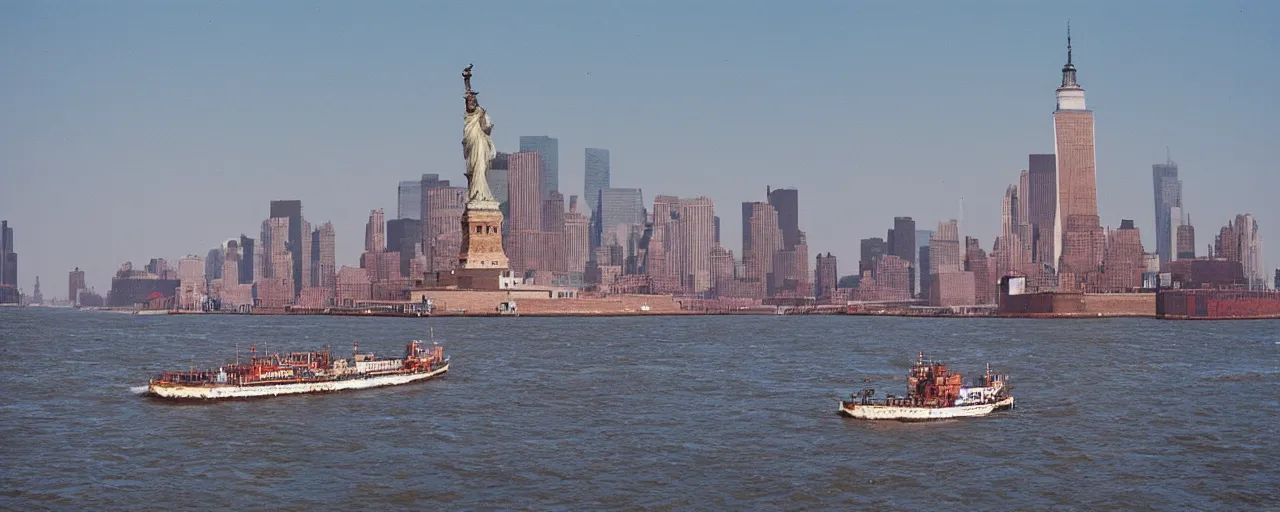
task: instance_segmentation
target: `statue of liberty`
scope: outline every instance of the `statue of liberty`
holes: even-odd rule
[[[485,110],[479,106],[476,92],[472,90],[470,82],[472,65],[468,65],[463,72],[466,112],[464,116],[464,130],[462,142],[467,168],[466,176],[468,180],[467,201],[468,208],[474,206],[481,209],[497,209],[497,203],[490,191],[487,181],[487,171],[491,162],[496,157],[496,149],[490,136],[493,126]]]

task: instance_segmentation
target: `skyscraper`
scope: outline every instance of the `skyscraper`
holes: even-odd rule
[[[510,153],[497,152],[495,157],[490,164],[490,168],[486,173],[486,181],[495,200],[499,202],[499,208],[504,217],[504,225],[509,216],[509,163]]]
[[[931,295],[930,287],[932,283],[932,276],[930,272],[931,265],[930,260],[930,246],[926,244],[919,247],[918,254],[918,272],[920,276],[918,297],[928,299]],[[933,231],[928,231],[930,238],[933,236]]]
[[[667,195],[656,195],[654,199],[652,214],[652,227],[649,240],[646,244],[646,258],[644,264],[645,271],[654,281],[659,289],[674,291],[678,290],[682,282],[679,256],[682,242],[677,235],[676,223],[679,218],[679,197]]]
[[[1174,249],[1174,238],[1176,234],[1176,223],[1181,224],[1181,214],[1176,219],[1171,213],[1171,208],[1182,208],[1182,184],[1178,177],[1178,165],[1171,160],[1163,164],[1156,164],[1152,166],[1154,195],[1155,217],[1156,250],[1162,262],[1168,262],[1176,260],[1176,253]]]
[[[280,281],[293,282],[292,278],[293,258],[289,249],[288,240],[290,221],[287,217],[273,217],[263,222],[261,239],[263,243],[264,253],[264,273],[258,279],[268,278]]]
[[[944,273],[963,272],[963,252],[960,245],[957,219],[952,219],[945,222],[939,222],[938,227],[931,239],[929,245],[930,275]]]
[[[18,303],[20,299],[18,292],[18,256],[15,250],[14,234],[6,219],[5,221],[0,221],[0,303]]]
[[[611,187],[610,151],[606,149],[586,148],[585,153],[584,178],[584,199],[589,211],[587,215],[596,216],[595,208],[598,200],[599,190]]]
[[[300,266],[303,269],[301,273],[301,288],[305,288],[313,286],[313,280],[314,254],[312,250],[314,243],[313,237],[314,235],[311,224],[304,219],[302,222],[300,249],[298,253],[302,261]]]
[[[1167,209],[1168,222],[1167,226],[1168,230],[1168,239],[1172,243],[1176,245],[1178,229],[1184,224],[1188,222],[1187,218],[1181,206],[1173,206]],[[1170,261],[1178,259],[1176,252],[1176,247],[1174,247],[1169,259],[1167,259],[1157,251],[1156,253],[1162,266]],[[1159,235],[1156,240],[1159,241]]]
[[[414,251],[412,245],[406,248],[405,243],[410,231],[416,231],[420,237],[421,229],[420,222],[413,219],[392,219],[386,221],[386,250],[389,252],[399,252],[403,250],[410,252]]]
[[[589,244],[590,238],[587,218],[579,210],[577,196],[570,196],[569,211],[564,218],[564,255],[568,272],[572,275],[576,273],[580,275],[585,271],[590,249]]]
[[[74,307],[79,305],[79,292],[87,288],[86,284],[84,271],[76,267],[73,271],[69,272],[68,287],[68,299]]]
[[[743,210],[748,213],[746,225],[750,235],[744,238],[742,251],[747,280],[766,283],[768,295],[773,293],[772,273],[774,256],[782,247],[782,236],[777,213],[772,205],[762,202],[744,203]]]
[[[422,252],[422,221],[414,219],[394,219],[386,222],[387,244],[387,251],[399,253],[401,264],[401,276],[414,276],[410,271],[411,262],[416,255]]]
[[[874,270],[876,262],[879,258],[887,253],[887,244],[883,239],[877,237],[860,240],[859,274]]]
[[[287,219],[287,239],[283,248],[290,254],[292,266],[292,272],[277,271],[272,277],[279,278],[290,277],[294,286],[294,295],[298,295],[303,284],[302,267],[303,262],[302,251],[302,224],[303,220],[301,200],[275,200],[270,202],[270,217]]]
[[[550,198],[542,202],[541,222],[542,240],[541,268],[537,270],[546,270],[554,272],[567,272],[567,265],[564,236],[565,238],[566,217],[564,196],[560,192],[556,191],[551,193]]]
[[[447,186],[438,186],[424,189],[424,200],[429,206],[424,222],[423,254],[428,263],[428,271],[437,272],[447,272],[453,269],[457,263],[462,241],[462,215],[464,211],[466,199],[466,187],[451,187]]]
[[[565,215],[565,205],[564,196],[558,192],[553,192],[550,197],[542,202],[541,229],[543,231],[553,233],[560,233],[564,231]]]
[[[716,294],[719,296],[732,287],[735,280],[735,274],[734,269],[735,265],[732,252],[728,251],[718,244],[713,247],[709,257],[712,277],[712,287]]]
[[[1002,203],[1002,213],[1001,232],[996,242],[995,255],[997,264],[995,270],[997,279],[1016,271],[1022,272],[1029,255],[1024,251],[1022,221],[1019,215],[1024,210],[1021,205],[1022,199],[1019,195],[1019,187],[1015,185],[1009,185],[1006,190]]]
[[[891,244],[892,249],[891,254],[897,256],[908,264],[908,278],[909,292],[914,294],[916,290],[915,283],[918,273],[915,266],[915,261],[917,256],[916,243],[916,222],[910,217],[895,217]]]
[[[672,247],[675,251],[674,255],[679,265],[679,277],[684,290],[693,294],[705,293],[711,290],[711,280],[710,255],[714,242],[714,208],[712,200],[706,197],[678,200],[674,229],[674,241],[680,242]]]
[[[241,262],[238,267],[239,277],[238,284],[251,285],[255,279],[255,273],[260,267],[261,257],[260,250],[255,240],[242,234],[239,240],[239,246],[241,254]]]
[[[778,221],[782,234],[782,249],[788,249],[799,243],[800,233],[798,218],[798,190],[791,188],[767,189],[768,203],[773,206],[777,213]]]
[[[1176,258],[1180,260],[1183,259],[1192,259],[1196,258],[1195,243],[1195,236],[1194,227],[1188,222],[1177,227],[1176,232]]]
[[[336,287],[336,272],[337,274],[335,251],[335,232],[331,222],[326,222],[313,232],[313,259],[315,269],[313,279],[313,286],[328,288]]]
[[[646,218],[641,188],[607,188],[600,191],[599,206],[600,218],[598,222],[594,221],[596,232],[592,237],[601,245],[610,245],[614,243],[625,245],[628,240],[629,234],[634,226],[643,226]]]
[[[559,237],[562,231],[554,236],[544,230],[544,215],[548,202],[558,202],[561,215],[558,228],[563,229],[563,196],[556,192],[546,197],[540,193],[543,183],[543,159],[537,151],[522,151],[510,155],[508,159],[508,181],[510,218],[509,223],[510,233],[503,241],[510,264],[510,268],[518,274],[535,270],[555,271],[564,268],[558,262],[557,254],[562,252]],[[553,224],[558,219],[549,219]]]
[[[558,191],[558,139],[546,136],[521,136],[519,140],[520,152],[537,152],[541,159],[541,171],[540,200],[548,199],[551,191]]]
[[[828,252],[825,256],[819,253],[816,258],[814,280],[815,288],[814,295],[817,297],[832,297],[835,293],[839,277],[836,257]]]
[[[1265,277],[1263,267],[1262,238],[1256,219],[1250,214],[1241,214],[1236,216],[1234,227],[1235,233],[1239,237],[1238,248],[1239,260],[1241,261],[1248,289],[1265,289]]]
[[[801,230],[798,242],[793,246],[781,249],[776,252],[773,259],[773,295],[778,296],[792,296],[809,297],[813,292],[813,276],[810,272],[808,250],[805,234]]]
[[[1019,222],[1018,229],[1022,244],[1023,258],[1025,263],[1029,263],[1033,261],[1033,253],[1034,249],[1030,216],[1029,201],[1030,182],[1028,170],[1022,170],[1019,177],[1018,190],[1018,209],[1017,214]]]
[[[1068,32],[1068,59],[1062,70],[1062,84],[1056,91],[1057,107],[1053,115],[1054,122],[1058,201],[1055,217],[1055,261],[1061,274],[1072,273],[1076,282],[1060,283],[1065,287],[1073,287],[1086,275],[1097,270],[1101,264],[1105,240],[1098,215],[1093,113],[1086,108],[1084,89],[1078,84],[1072,58],[1071,38]]]
[[[365,240],[365,252],[374,253],[379,253],[385,251],[387,246],[386,239],[386,229],[385,216],[382,209],[378,209],[371,211],[366,227]]]
[[[180,308],[186,310],[192,310],[201,308],[207,290],[207,285],[205,273],[205,261],[196,255],[190,254],[178,261],[178,273],[179,281],[177,302]]]
[[[421,193],[420,198],[420,219],[423,221],[422,228],[423,253],[430,257],[430,245],[433,241],[437,233],[432,231],[433,229],[429,212],[439,207],[431,204],[431,196],[428,190],[440,188],[449,188],[450,184],[449,180],[440,180],[438,174],[423,174],[420,180]],[[458,230],[461,230],[459,219],[459,225]]]
[[[1108,231],[1108,240],[1104,262],[1104,278],[1101,284],[1102,291],[1109,292],[1127,292],[1139,287],[1141,283],[1141,274],[1145,270],[1144,253],[1139,230],[1135,227],[1132,220],[1124,219],[1121,223],[1120,229]]]
[[[208,251],[205,258],[205,279],[208,281],[220,280],[222,276],[222,271],[225,255],[225,248],[221,245]]]
[[[1028,158],[1027,200],[1028,222],[1030,226],[1030,244],[1032,248],[1033,261],[1042,265],[1047,264],[1056,268],[1057,263],[1054,257],[1059,242],[1055,238],[1055,223],[1058,198],[1057,187],[1056,157],[1052,154],[1031,154]]]
[[[229,238],[223,245],[223,268],[220,281],[210,282],[210,294],[216,298],[221,304],[221,308],[225,310],[233,310],[242,305],[252,305],[253,299],[252,284],[239,284],[241,264],[244,260],[242,249],[239,245],[239,238]]]
[[[964,272],[972,272],[974,277],[975,303],[980,304],[994,304],[996,300],[996,279],[992,276],[987,254],[982,250],[978,239],[971,237],[965,237],[964,264]]]
[[[422,189],[420,181],[401,181],[398,186],[397,193],[397,219],[421,219],[421,205]]]
[[[522,151],[509,156],[508,164],[509,170],[508,176],[510,217],[509,222],[512,230],[537,231],[542,229],[542,202],[549,197],[540,193],[544,171],[540,154],[532,151]]]
[[[914,259],[915,263],[916,287],[915,291],[919,297],[927,297],[927,293],[925,290],[928,280],[928,266],[927,257],[922,259],[920,255],[927,254],[927,248],[933,231],[929,230],[919,230],[918,228],[915,232],[915,244],[917,256]]]

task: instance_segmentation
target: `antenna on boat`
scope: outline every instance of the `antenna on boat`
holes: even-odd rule
[[[236,365],[239,366],[240,364],[240,358],[238,348],[238,343],[235,344],[236,361]]]

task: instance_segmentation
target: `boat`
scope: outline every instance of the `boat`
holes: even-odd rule
[[[405,384],[431,379],[448,373],[450,359],[444,355],[442,346],[437,343],[428,348],[420,339],[406,343],[404,357],[378,358],[372,353],[360,353],[356,342],[351,358],[335,358],[328,350],[259,356],[251,345],[249,362],[229,364],[207,370],[167,371],[149,380],[146,395],[166,399],[211,400],[245,398],[364,389]]]
[[[1013,409],[1014,399],[1007,384],[1007,376],[998,375],[992,372],[989,363],[984,374],[980,376],[969,386],[965,386],[961,375],[951,371],[946,364],[925,360],[924,353],[920,352],[918,359],[907,375],[907,393],[905,397],[899,397],[889,394],[880,399],[874,398],[875,390],[870,387],[852,395],[853,400],[840,402],[839,414],[853,418],[871,420],[926,421],[985,416],[995,411]]]

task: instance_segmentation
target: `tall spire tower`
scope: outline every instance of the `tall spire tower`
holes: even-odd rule
[[[1086,108],[1084,89],[1077,83],[1077,71],[1074,65],[1069,23],[1068,25],[1067,46],[1067,61],[1062,70],[1062,83],[1056,91],[1057,105],[1054,114],[1054,126],[1058,201],[1056,206],[1055,225],[1055,253],[1053,263],[1058,269],[1061,287],[1074,289],[1087,280],[1089,273],[1097,272],[1102,260],[1105,238],[1098,216],[1093,113]]]
[[[1067,35],[1067,61],[1062,70],[1062,80],[1061,85],[1057,90],[1057,110],[1086,110],[1084,89],[1077,83],[1076,70],[1073,64],[1072,46],[1071,42],[1070,27],[1068,22]]]

